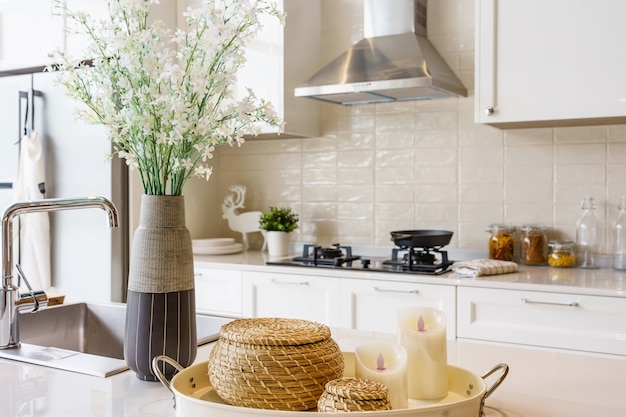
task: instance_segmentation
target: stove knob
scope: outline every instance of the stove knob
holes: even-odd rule
[[[364,259],[361,261],[363,269],[368,269],[370,265],[371,261],[368,259]]]

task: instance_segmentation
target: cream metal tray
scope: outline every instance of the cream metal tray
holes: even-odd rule
[[[157,356],[153,362],[153,368],[161,381],[174,394],[174,404],[177,417],[251,417],[255,416],[280,417],[301,417],[303,412],[247,408],[228,405],[217,395],[210,383],[208,375],[208,362],[199,363],[184,369],[168,356]],[[480,377],[460,367],[448,365],[449,393],[445,398],[434,401],[409,400],[409,408],[405,409],[361,412],[351,412],[355,417],[375,414],[382,417],[480,417],[482,413],[485,399],[502,383],[508,373],[508,364],[499,364]],[[159,370],[158,365],[161,361],[171,364],[180,371],[168,382]],[[344,352],[345,362],[344,376],[354,376],[354,352]],[[501,371],[491,386],[487,387],[486,378]],[[318,412],[314,409],[304,412]]]

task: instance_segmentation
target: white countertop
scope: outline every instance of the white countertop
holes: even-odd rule
[[[623,394],[626,389],[626,356],[614,356],[478,342],[448,340],[448,363],[463,367],[480,376],[500,362],[506,362],[510,367],[509,375],[504,382],[486,402],[486,416],[529,417],[587,417],[591,416],[618,417],[626,416],[626,398]],[[107,378],[90,376],[7,360],[0,358],[0,417],[28,416],[169,417],[176,416],[170,392],[162,384],[139,381],[130,370]],[[266,266],[267,255],[259,252],[248,252],[234,255],[196,257],[197,266],[202,267],[271,272],[289,274],[320,275],[366,279],[384,279],[453,285],[461,285],[626,297],[626,274],[608,269],[587,270],[521,266],[520,271],[516,273],[473,279],[460,278],[451,273],[439,276],[371,272],[318,268]],[[387,338],[393,341],[394,335],[333,329],[333,336],[344,351],[351,351],[359,343]],[[210,345],[199,348],[196,363],[207,361]]]
[[[461,278],[452,272],[437,276],[401,273],[368,272],[358,269],[287,266],[265,265],[269,258],[266,252],[250,251],[232,255],[204,256],[196,255],[194,259],[197,266],[216,268],[271,272],[289,274],[324,276],[365,279],[384,279],[409,282],[432,283],[445,285],[468,286],[513,289],[621,297],[626,297],[626,271],[617,271],[610,268],[589,269],[571,268],[558,268],[543,266],[531,266],[519,265],[519,272],[473,278]]]
[[[626,398],[623,394],[625,389],[626,359],[604,357],[596,355],[585,355],[481,343],[448,341],[448,362],[464,368],[478,375],[482,375],[498,363],[505,362],[510,366],[510,372],[502,385],[486,401],[486,416],[531,417],[621,417],[626,415]],[[139,381],[130,370],[107,378],[95,377],[0,359],[0,417],[24,416],[39,417],[47,416],[150,417],[175,417],[171,393],[160,383]],[[344,351],[352,351],[357,344],[373,340],[394,339],[394,335],[366,333],[333,328],[332,335]],[[196,363],[207,361],[210,344],[199,349]],[[487,384],[491,386],[492,380],[487,378]]]

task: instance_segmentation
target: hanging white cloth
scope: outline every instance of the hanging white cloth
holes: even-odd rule
[[[14,241],[14,262],[18,260],[33,289],[38,290],[48,290],[51,286],[50,233],[48,212],[23,214],[18,217],[19,221],[14,224],[15,229],[19,223],[19,242]],[[18,177],[14,187],[16,202],[45,199],[45,186],[44,153],[42,143],[38,132],[34,131],[29,135],[24,135],[21,141],[18,173]]]

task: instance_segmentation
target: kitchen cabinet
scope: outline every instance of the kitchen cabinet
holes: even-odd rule
[[[242,271],[235,269],[225,269],[201,267],[195,266],[195,278],[196,308],[198,313],[225,316],[242,317]]]
[[[11,73],[15,71],[22,73],[27,71],[38,72],[48,63],[50,54],[55,50],[59,50],[74,56],[80,56],[81,52],[87,43],[87,39],[82,36],[66,34],[66,19],[62,16],[58,15],[54,9],[52,0],[5,0],[0,2],[0,73]],[[69,10],[80,10],[88,13],[95,17],[107,15],[106,0],[66,0]]]
[[[321,18],[321,6],[319,0],[280,0],[276,2],[279,8],[286,13],[286,23],[284,27],[275,18],[269,19],[265,16],[264,27],[254,39],[252,39],[246,50],[247,65],[238,74],[238,94],[246,94],[246,87],[251,87],[257,96],[265,98],[273,104],[280,117],[285,121],[284,131],[279,136],[277,127],[265,127],[259,138],[320,137],[320,106],[318,102],[304,98],[295,98],[294,88],[319,67],[321,60],[321,40],[320,36]]]
[[[475,121],[503,128],[520,127],[620,123],[626,122],[626,53],[622,44],[626,34],[623,18],[626,14],[626,2],[599,0],[592,2],[560,0],[545,1],[541,0],[476,0]]]
[[[284,27],[275,17],[262,16],[263,28],[249,43],[246,49],[246,64],[238,73],[237,87],[235,91],[235,97],[247,96],[247,88],[251,88],[257,97],[262,98],[272,103],[285,124],[283,132],[278,134],[280,128],[264,125],[257,139],[282,139],[320,136],[320,105],[317,101],[294,96],[294,88],[318,69],[321,63],[321,0],[277,0],[275,5],[286,14]],[[178,0],[181,5],[193,6],[198,4],[198,0]]]
[[[340,307],[340,326],[344,328],[391,333],[397,334],[397,311],[401,308],[415,306],[433,307],[442,310],[446,316],[446,324],[447,338],[453,341],[456,337],[456,302],[455,295],[456,291],[454,286],[380,280],[340,279],[339,287]]]
[[[0,72],[21,68],[41,66],[45,65],[48,59],[48,54],[55,49],[63,46],[64,39],[62,19],[53,16],[51,0],[6,0],[0,2]]]
[[[339,296],[339,278],[283,273],[275,273],[248,271],[243,271],[243,315],[247,317],[272,317],[295,318],[313,321],[325,324],[329,326],[338,326]]]
[[[469,287],[458,287],[457,326],[457,336],[461,339],[469,339],[584,351],[620,355],[626,355],[626,298],[595,296],[575,294]]]

